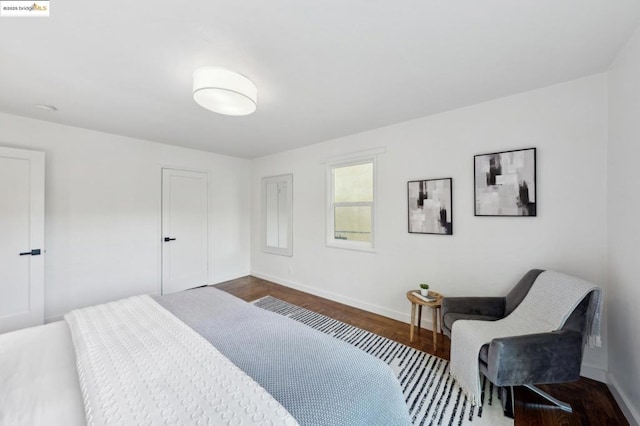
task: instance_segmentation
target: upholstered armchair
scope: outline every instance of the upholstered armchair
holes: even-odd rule
[[[550,332],[493,339],[490,343],[482,346],[479,355],[480,372],[495,385],[501,387],[501,399],[505,415],[513,417],[513,386],[525,386],[562,409],[571,412],[571,407],[547,394],[534,385],[570,382],[579,380],[584,346],[587,340],[587,311],[594,292],[590,292],[577,306],[560,330]],[[444,298],[442,308],[442,328],[444,333],[450,338],[454,322],[463,319],[494,321],[508,316],[523,300],[542,270],[530,270],[505,297],[458,297]]]

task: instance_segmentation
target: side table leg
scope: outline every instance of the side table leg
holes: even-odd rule
[[[437,314],[437,310],[436,308],[432,308],[432,333],[433,337],[434,351],[438,350],[437,349],[437,331],[438,325]]]
[[[410,328],[410,342],[413,342],[414,328],[414,321],[416,306],[416,304],[412,303],[411,306]]]
[[[436,309],[438,310],[438,314],[437,316],[439,323],[439,330],[440,340],[444,341],[443,324],[443,319],[441,306]]]

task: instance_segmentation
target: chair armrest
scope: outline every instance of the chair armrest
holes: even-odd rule
[[[581,333],[569,330],[560,330],[552,332],[493,339],[489,347],[487,368],[489,380],[498,386],[510,386],[528,384],[562,383],[575,381],[579,379],[583,350],[583,339]]]
[[[442,314],[443,316],[449,312],[461,314],[480,315],[499,318],[504,317],[505,297],[444,297],[442,305]]]

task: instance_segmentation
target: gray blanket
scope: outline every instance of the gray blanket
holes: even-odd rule
[[[162,296],[155,296],[155,300],[209,341],[222,353],[269,392],[303,425],[327,426],[332,425],[411,425],[407,407],[395,374],[384,362],[346,343],[283,316],[263,310],[215,288],[206,287]]]

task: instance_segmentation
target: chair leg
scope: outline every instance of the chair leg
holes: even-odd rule
[[[513,419],[514,417],[514,392],[512,386],[505,386],[500,389],[501,402],[504,416]]]
[[[559,407],[560,409],[569,413],[573,413],[572,407],[567,403],[561,401],[555,398],[533,385],[524,385],[524,386],[545,399],[550,402]]]

